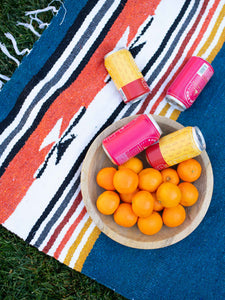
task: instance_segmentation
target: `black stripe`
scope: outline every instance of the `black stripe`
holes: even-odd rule
[[[53,154],[56,148],[59,147],[60,141],[59,143],[55,143],[55,144],[52,148],[47,155],[43,164],[39,169],[37,173],[36,178],[40,178],[42,175],[47,166],[49,160]],[[71,131],[73,127],[77,125],[82,117],[85,113],[86,112],[86,108],[84,107],[83,106],[81,110],[78,115],[73,122],[72,127],[71,125],[67,131],[66,129],[66,131],[60,139],[61,140]]]
[[[42,106],[38,114],[30,127],[24,134],[17,142],[9,153],[7,157],[2,165],[0,169],[0,177],[3,175],[6,169],[10,162],[25,144],[25,143],[32,133],[37,127],[41,121],[46,112],[52,103],[60,94],[62,92],[72,84],[81,72],[86,65],[86,64],[104,39],[108,32],[111,27],[122,11],[127,0],[123,0],[116,9],[111,17],[108,21],[98,37],[81,62],[75,71],[64,85],[53,94]]]
[[[176,46],[181,38],[182,35],[184,31],[195,15],[195,13],[197,10],[200,3],[200,0],[195,0],[194,4],[187,17],[185,21],[182,25],[179,31],[171,44],[169,48],[166,52],[164,56],[156,68],[148,79],[147,82],[150,84],[158,75],[159,74],[166,63],[170,58],[173,51]]]
[[[26,85],[21,93],[18,98],[13,108],[9,114],[0,124],[0,135],[6,127],[12,122],[18,113],[24,101],[30,93],[33,88],[42,80],[43,80],[49,71],[53,66],[62,54],[65,49],[70,42],[72,37],[76,34],[82,24],[87,16],[91,11],[96,4],[96,1],[89,0],[85,6],[81,10],[74,22],[68,30],[64,37],[57,48],[55,50],[53,54],[49,57],[44,65],[36,75],[34,75],[27,85]]]
[[[142,74],[145,76],[152,66],[156,61],[166,46],[172,34],[175,30],[177,26],[183,17],[191,1],[190,0],[186,0],[180,12],[170,28],[169,29],[167,33],[162,42],[157,50],[148,62],[142,71]]]
[[[134,48],[138,46],[135,46],[141,37],[143,34],[144,36],[144,33],[148,30],[152,23],[154,18],[152,16],[151,18],[144,27],[141,32],[131,45],[129,48],[129,49],[131,52],[133,57],[135,57],[135,55],[132,51],[133,47]]]
[[[30,243],[32,240],[37,230],[38,230],[42,223],[51,211],[65,190],[67,186],[73,178],[77,170],[81,164],[91,144],[98,135],[113,122],[119,113],[123,108],[126,104],[122,101],[117,108],[95,135],[86,146],[79,156],[62,184],[57,191],[55,195],[49,203],[45,210],[39,218],[29,233],[26,239],[26,242]]]
[[[74,202],[74,196],[80,183],[80,176],[78,176],[78,177],[65,197],[61,204],[58,208],[55,213],[52,217],[48,222],[41,233],[34,245],[35,247],[39,248],[42,243],[49,232],[52,228],[53,226],[61,216],[63,212],[68,206],[68,205],[72,199]]]

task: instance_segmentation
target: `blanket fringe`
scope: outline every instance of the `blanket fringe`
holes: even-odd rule
[[[53,15],[57,14],[59,10],[51,3],[56,2],[60,2],[61,6],[63,7],[65,12],[62,20],[60,24],[60,26],[63,22],[65,18],[65,16],[67,12],[63,2],[60,0],[54,0],[50,2],[46,8],[34,10],[35,11],[29,11],[25,12],[25,16],[28,16],[30,19],[30,23],[27,23],[17,22],[16,26],[23,26],[28,29],[35,35],[39,38],[40,38],[41,34],[34,29],[33,22],[37,22],[39,30],[43,30],[49,26],[49,23],[44,22],[37,16],[40,14],[47,13],[45,12],[51,11]],[[16,40],[12,34],[8,32],[4,34],[7,38],[11,40],[13,47],[14,50],[17,55],[22,56],[29,54],[31,50],[27,48],[20,51],[18,48]],[[20,64],[20,60],[18,59],[10,53],[5,44],[4,44],[0,42],[0,50],[10,59],[14,61],[17,65],[18,67]],[[11,79],[7,76],[2,74],[0,74],[0,92],[5,82],[5,81],[9,81]]]

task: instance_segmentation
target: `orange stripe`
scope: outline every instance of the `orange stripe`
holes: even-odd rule
[[[54,255],[54,256],[57,260],[58,258],[66,244],[71,237],[74,231],[78,225],[82,220],[84,216],[86,213],[86,208],[84,207],[78,217],[77,220],[75,220],[66,233],[58,247],[55,252]]]
[[[155,10],[160,0],[141,2],[142,1],[130,0],[125,6],[123,10],[113,25],[102,43],[95,52],[74,83],[68,89],[61,93],[48,110],[37,128],[27,141],[24,146],[11,162],[7,168],[1,179],[1,185],[0,190],[1,198],[0,203],[2,212],[0,218],[0,223],[4,222],[13,212],[26,193],[29,188],[34,181],[33,176],[37,169],[43,162],[50,147],[39,152],[40,146],[46,135],[53,127],[56,123],[58,119],[63,118],[61,133],[66,129],[71,119],[81,106],[87,107],[97,94],[105,85],[104,80],[107,74],[103,64],[103,57],[116,46],[117,42],[121,37],[129,24],[130,30],[128,43],[134,38],[140,25],[144,22],[149,15],[154,15]],[[96,77],[96,70],[98,70],[98,76]],[[23,170],[23,176],[21,176],[21,170]]]
[[[220,0],[216,0],[213,5],[209,11],[209,12],[203,24],[200,32],[192,47],[194,48],[194,50],[191,48],[188,53],[187,56],[188,57],[192,56],[194,51],[197,47],[199,43],[199,42],[203,37],[209,25],[216,10],[220,2]],[[202,55],[198,53],[198,56],[200,56]]]
[[[69,250],[63,263],[69,266],[71,260],[74,254],[82,239],[90,225],[91,225],[92,221],[89,216],[89,218],[84,225],[77,238],[74,242],[69,249]]]

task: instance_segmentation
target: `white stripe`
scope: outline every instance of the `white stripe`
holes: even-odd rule
[[[80,191],[79,187],[69,201],[66,207],[63,211],[60,216],[51,227],[50,231],[48,233],[42,243],[39,247],[39,249],[43,249],[47,244],[47,243],[53,234],[58,225],[60,224],[70,209],[73,204],[74,201]],[[34,246],[36,242],[47,224],[55,214],[56,216],[56,212],[58,208],[62,203],[65,198],[66,194],[67,193],[63,193],[56,205],[52,210],[47,217],[43,222],[40,227],[35,234],[35,236],[33,240],[32,239],[32,243]],[[74,213],[71,217],[73,219],[77,217],[77,214],[79,214],[83,207],[83,206],[84,205],[80,204],[79,205]],[[68,191],[74,183],[75,180],[72,180],[70,184],[69,184],[66,189],[68,193]],[[70,220],[68,224],[63,224],[67,226],[70,224]]]
[[[43,103],[58,89],[64,85],[86,54],[106,23],[116,9],[119,4],[119,0],[116,0],[105,15],[100,22],[92,35],[68,69],[58,82],[48,90],[48,92],[42,99],[35,107],[31,113],[23,128],[12,140],[6,148],[2,155],[0,161],[0,165],[4,161],[9,151],[13,148],[14,144],[18,141],[24,133],[32,124],[35,117],[38,113]],[[19,122],[26,110],[30,103],[35,97],[43,86],[54,77],[55,74],[64,62],[67,56],[71,53],[72,49],[77,42],[77,34],[73,39],[60,58],[49,72],[44,80],[43,80],[35,87],[27,98],[24,104],[19,113],[15,119],[5,130],[2,135],[1,139],[3,140],[13,129]],[[81,34],[80,29],[79,32]],[[90,20],[90,18],[87,19]]]
[[[52,173],[44,172],[42,176],[38,179],[33,182],[23,199],[20,202],[14,211],[5,222],[4,225],[10,230],[12,229],[15,223],[20,224],[13,231],[24,239],[27,237],[31,229],[42,214],[55,194],[57,189],[60,187],[68,173],[64,174],[63,170],[68,170],[62,165],[58,164],[59,169],[55,165],[56,158],[54,153],[48,163],[48,167],[50,170],[53,169]],[[43,226],[48,222],[50,217],[54,214],[56,210],[62,202],[72,186],[77,179],[80,174],[80,166],[74,175],[73,179],[65,190],[55,206],[48,217],[43,223],[42,226]],[[70,171],[72,165],[73,159],[72,161],[70,157],[67,163]],[[43,227],[36,232],[34,243],[39,235],[38,233],[42,231]],[[70,126],[80,113],[78,112],[71,121],[68,126]],[[27,214],[27,209],[31,213]],[[71,152],[71,158],[73,155]]]
[[[207,50],[202,56],[207,59],[208,55],[209,56],[216,46],[219,40],[222,36],[223,33],[224,35],[223,31],[225,27],[225,18],[224,18],[220,25],[220,26],[211,44],[210,43],[210,47]],[[225,38],[223,35],[223,39]]]
[[[159,104],[157,107],[157,108],[154,114],[159,115],[161,111],[165,106],[167,104],[167,100],[166,102],[165,97]]]
[[[86,213],[83,218],[79,224],[76,228],[71,237],[66,244],[63,249],[58,258],[58,260],[63,263],[67,255],[70,248],[76,240],[81,231],[85,225],[89,217],[90,216]]]
[[[183,25],[185,23],[188,16],[195,3],[194,2],[196,1],[192,1],[182,18],[181,20],[172,34],[167,44],[158,58],[154,65],[146,75],[146,78],[149,78],[150,76],[155,70],[158,66],[158,65],[164,57],[172,44],[173,44],[175,38],[177,37],[178,33]],[[175,57],[187,33],[190,29],[194,22],[197,16],[195,14],[193,17],[186,28],[182,33],[178,42],[176,46],[171,54],[170,58],[166,63],[159,74],[158,75],[150,85],[150,88],[153,89],[161,78],[167,69],[171,64],[171,62]],[[174,20],[180,12],[181,8],[176,7],[177,10],[174,9],[174,6],[171,7],[171,3],[168,2],[168,6],[166,8],[165,4],[162,8],[164,15],[166,10],[172,9],[173,13],[173,14],[168,13],[168,21],[170,21],[171,25],[167,24],[167,30],[172,24]],[[155,25],[150,29],[155,31],[157,27],[159,27],[162,21],[161,15],[160,14],[158,19],[156,14],[154,21],[152,25]],[[199,11],[199,7],[196,13],[197,15]]]
[[[27,97],[27,99],[24,103],[20,111],[20,114],[16,116],[15,120],[5,129],[5,133],[6,135],[10,133],[12,131],[12,127],[16,127],[19,122],[22,118],[22,114],[24,114],[29,106],[33,98],[34,98],[47,82],[48,82],[54,77],[58,70],[63,64],[70,54],[90,24],[91,20],[96,17],[95,16],[100,8],[99,5],[99,1],[97,4],[84,21],[79,29],[71,40],[69,44],[65,49],[61,56],[59,58],[55,63],[52,68],[48,73],[45,78],[36,85]],[[3,138],[5,137],[3,134]]]
[[[72,225],[76,220],[80,213],[84,207],[84,204],[82,200],[81,202],[77,208],[74,214],[73,214],[68,222],[68,223],[65,224],[62,230],[59,234],[54,243],[48,252],[49,255],[52,256],[53,256],[55,252],[59,246],[63,239],[66,235],[66,234]],[[45,243],[43,243],[43,245],[38,249],[42,251],[45,245]],[[82,222],[82,221],[83,220],[79,221]],[[76,231],[76,228],[75,229]]]
[[[171,106],[167,111],[165,115],[165,117],[170,118],[172,113],[173,113],[174,109],[175,108]]]

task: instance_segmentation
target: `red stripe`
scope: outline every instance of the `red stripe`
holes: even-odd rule
[[[159,81],[158,83],[149,95],[145,100],[142,106],[138,112],[139,114],[144,112],[146,109],[149,103],[153,98],[156,94],[163,83],[169,75],[174,67],[177,63],[181,56],[184,50],[196,29],[197,26],[203,15],[205,11],[209,1],[205,1],[192,27],[189,31],[180,48],[176,56],[170,65],[166,72]],[[204,33],[207,27],[205,23],[205,26],[202,26],[202,29],[195,41],[195,42],[190,49],[186,58],[171,80],[164,89],[161,95],[157,100],[152,107],[150,111],[153,114],[157,108],[159,104],[164,98],[166,96],[166,92],[168,88],[172,82],[177,76],[187,61],[192,55]],[[207,16],[206,21],[208,24],[212,17],[212,13],[211,16]],[[215,10],[214,6],[211,10]],[[217,3],[216,7],[219,4]]]
[[[124,97],[125,94],[125,99],[123,99],[125,103],[127,103],[141,97],[139,96],[141,96],[145,95],[150,92],[150,90],[148,86],[143,77],[142,77],[131,82],[121,88],[121,89],[123,92],[122,96]]]
[[[65,225],[69,220],[76,210],[82,199],[81,193],[80,191],[78,195],[76,198],[73,203],[71,207],[62,221],[57,227],[54,232],[50,239],[49,240],[46,246],[44,247],[43,252],[47,253],[50,249],[54,243],[60,233]]]
[[[80,222],[83,218],[86,213],[87,212],[85,207],[84,207],[78,217],[75,221],[71,226],[65,235],[58,247],[54,254],[54,256],[57,260],[64,247],[68,241],[71,237],[74,231]]]
[[[158,142],[147,148],[145,154],[146,152],[146,158],[149,164],[154,168],[158,170],[161,170],[169,167],[169,166],[164,159],[160,150],[160,139],[159,142]]]

